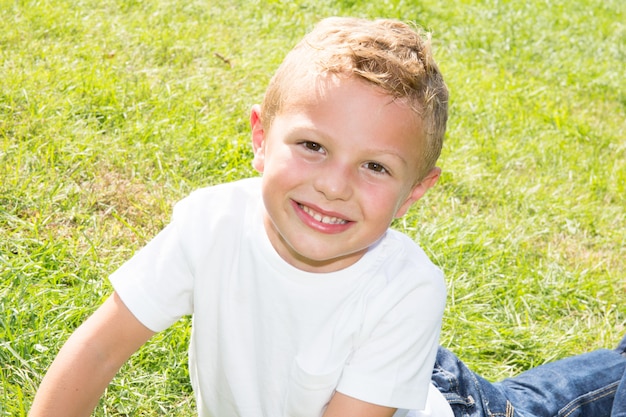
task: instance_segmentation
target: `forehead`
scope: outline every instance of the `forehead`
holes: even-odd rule
[[[320,73],[309,73],[285,88],[281,104],[278,109],[277,114],[290,112],[318,106],[330,106],[339,99],[343,102],[364,100],[373,105],[368,109],[368,113],[379,113],[384,110],[401,113],[405,123],[412,123],[421,126],[421,115],[414,110],[408,99],[395,97],[378,86],[360,77],[348,74]]]
[[[398,126],[413,130],[416,143],[421,141],[423,128],[421,116],[413,110],[407,99],[396,98],[379,87],[358,77],[340,74],[311,74],[304,77],[286,91],[278,114],[308,111],[322,113],[326,110],[335,111],[349,106],[352,112],[338,112],[337,117],[341,115],[351,118],[362,117],[375,123],[393,122]],[[359,114],[353,114],[356,110]]]

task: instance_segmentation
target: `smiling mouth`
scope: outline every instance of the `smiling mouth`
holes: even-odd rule
[[[347,220],[331,216],[327,216],[320,213],[308,207],[298,203],[298,206],[307,214],[313,218],[317,221],[325,224],[329,224],[338,225],[347,224],[348,222]]]

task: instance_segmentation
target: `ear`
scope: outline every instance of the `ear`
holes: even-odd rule
[[[264,169],[264,130],[261,121],[261,110],[259,105],[254,105],[251,110],[250,118],[250,122],[252,134],[252,145],[254,156],[252,163],[254,168],[260,173],[263,173]]]
[[[439,178],[441,174],[441,169],[437,167],[433,168],[421,182],[414,186],[406,200],[402,204],[397,211],[395,215],[396,219],[397,218],[404,216],[413,203],[414,203],[423,197],[428,190],[435,185]]]

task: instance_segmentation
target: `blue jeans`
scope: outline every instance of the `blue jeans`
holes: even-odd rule
[[[470,370],[452,352],[440,347],[438,353],[432,377],[433,384],[440,390],[451,406],[456,417],[626,417],[626,336],[615,350],[604,349],[568,358],[536,367],[517,376],[497,383],[491,383]]]

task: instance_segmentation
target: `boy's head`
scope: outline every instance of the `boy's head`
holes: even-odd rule
[[[287,56],[271,80],[261,107],[263,129],[269,130],[275,116],[293,101],[293,93],[303,83],[313,82],[316,77],[326,74],[333,74],[360,78],[397,100],[403,101],[410,106],[419,118],[424,129],[423,136],[424,140],[420,172],[416,173],[419,182],[433,169],[440,154],[446,127],[448,94],[443,78],[431,54],[429,38],[420,36],[413,28],[399,21],[333,17],[321,21]]]
[[[436,183],[440,171],[435,165],[440,152],[447,118],[447,90],[437,67],[430,56],[428,45],[412,28],[400,22],[385,20],[370,21],[350,18],[331,18],[323,21],[290,52],[270,83],[262,107],[253,106],[250,117],[254,155],[253,166],[263,174],[262,193],[265,208],[264,225],[271,244],[281,257],[295,267],[312,272],[330,272],[352,265],[366,253],[386,232],[394,217],[400,217]]]

